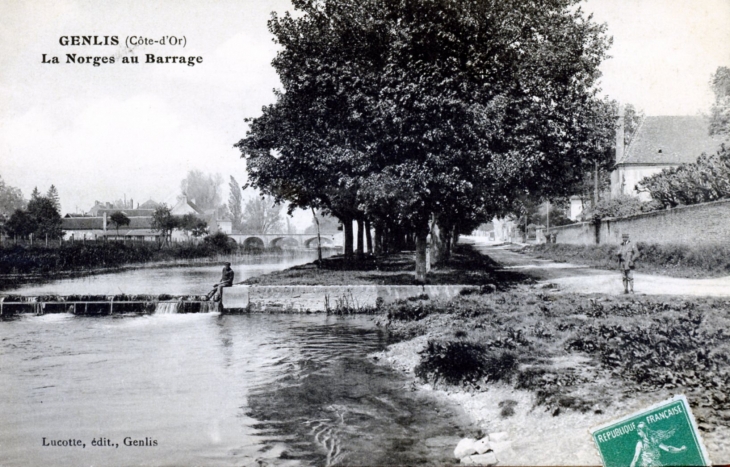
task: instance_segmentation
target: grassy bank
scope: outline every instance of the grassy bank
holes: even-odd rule
[[[588,298],[576,295],[552,294],[521,288],[508,292],[465,296],[446,304],[406,302],[385,307],[381,324],[398,337],[421,343],[417,360],[413,361],[413,349],[408,357],[417,378],[437,387],[482,392],[497,383],[534,392],[535,408],[557,415],[563,412],[592,412],[598,414],[619,409],[622,401],[638,393],[651,394],[656,401],[675,393],[687,394],[702,429],[708,431],[730,420],[730,337],[728,333],[730,303],[717,299],[670,300],[662,297],[620,297]],[[500,416],[509,418],[514,409],[507,404]]]
[[[641,255],[636,270],[640,272],[678,277],[695,278],[730,276],[730,246],[705,246],[690,247],[678,245],[658,245],[639,242],[637,247]],[[593,267],[605,269],[618,269],[616,254],[617,246],[609,245],[579,245],[557,244],[541,244],[526,247],[523,251],[535,257],[560,262],[583,264]]]
[[[316,262],[248,279],[245,283],[254,285],[370,285],[374,284],[389,285],[409,285],[414,284],[415,261],[413,252],[402,252],[383,257],[375,257],[369,256],[360,260],[356,258],[348,261],[341,255],[325,258],[319,268]],[[524,280],[524,276],[514,272],[496,271],[500,266],[468,245],[457,245],[448,261],[433,267],[428,275],[427,282],[434,285],[443,284],[483,285],[494,284],[504,288]]]
[[[46,275],[55,273],[117,268],[128,265],[170,261],[189,261],[206,258],[216,259],[221,255],[230,255],[236,252],[229,249],[224,250],[208,243],[177,243],[161,248],[154,242],[139,242],[129,243],[110,241],[108,242],[66,243],[60,246],[51,247],[35,246],[31,247],[21,246],[11,246],[0,249],[0,275],[8,276],[41,274]]]

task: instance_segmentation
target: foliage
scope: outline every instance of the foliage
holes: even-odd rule
[[[273,63],[285,90],[277,93],[277,103],[264,108],[262,116],[252,120],[249,134],[237,144],[246,158],[250,183],[266,192],[300,207],[323,208],[345,221],[364,216],[381,225],[400,226],[415,236],[418,249],[416,275],[425,273],[425,240],[433,216],[446,232],[463,224],[465,231],[508,207],[510,195],[527,190],[536,197],[566,194],[597,156],[611,146],[614,122],[608,104],[595,98],[593,86],[608,45],[603,28],[585,19],[573,0],[547,1],[473,1],[458,2],[415,0],[400,2],[322,0],[293,2],[298,15],[274,16],[268,26],[282,48]]]
[[[169,243],[172,232],[175,229],[179,227],[179,218],[171,214],[171,209],[166,204],[162,203],[155,210],[152,217],[151,229],[160,232],[160,240],[163,245]]]
[[[607,218],[624,217],[661,209],[661,205],[654,201],[645,202],[634,196],[622,194],[617,196],[602,199],[591,209],[585,210],[581,215],[584,220],[592,220],[596,218]]]
[[[10,217],[16,210],[25,208],[26,204],[25,200],[24,200],[20,189],[7,185],[0,175],[0,218],[5,217]]]
[[[281,215],[283,206],[277,203],[273,197],[264,195],[264,196],[252,198],[245,203],[242,214],[242,219],[241,228],[244,233],[259,233],[263,234],[270,233],[279,233],[283,231],[284,225]]]
[[[460,385],[466,383],[476,385],[482,381],[494,382],[507,379],[517,368],[517,359],[513,353],[502,351],[490,351],[483,344],[459,340],[442,342],[430,340],[422,353],[421,361],[415,369],[415,375],[423,381],[437,383],[442,382],[452,385]]]
[[[186,236],[191,236],[197,238],[207,234],[208,232],[208,226],[207,222],[196,215],[191,213],[178,217],[177,226],[175,227],[185,232]]]
[[[181,193],[203,210],[219,208],[222,202],[221,187],[223,183],[223,177],[219,174],[205,174],[199,170],[190,170],[186,177],[181,183]]]
[[[719,135],[730,136],[730,68],[721,65],[712,76],[711,83],[711,87],[715,96],[715,101],[712,106],[710,117],[710,135]]]
[[[27,211],[33,227],[33,233],[35,238],[40,239],[42,238],[55,239],[60,237],[64,234],[61,228],[62,223],[60,214],[56,209],[54,203],[50,199],[43,197],[39,197],[28,202]]]
[[[55,209],[60,213],[61,211],[61,207],[60,198],[56,187],[52,184],[47,192],[46,197],[52,202]]]
[[[230,175],[229,192],[230,190],[228,206],[232,219],[232,227],[234,231],[240,231],[242,222],[242,189],[234,177]]]
[[[27,211],[20,209],[16,209],[4,226],[4,229],[7,234],[11,236],[16,236],[20,238],[27,238],[35,229],[32,218]]]
[[[234,239],[233,239],[223,232],[216,232],[216,233],[209,235],[204,238],[204,244],[211,247],[216,251],[220,253],[229,254],[237,249],[237,244]]]
[[[128,216],[124,213],[120,211],[115,211],[117,212],[112,213],[109,218],[110,222],[114,225],[118,235],[119,228],[123,226],[127,226],[130,224],[130,220]]]
[[[723,144],[716,154],[708,155],[703,153],[695,163],[685,164],[672,168],[664,169],[660,173],[644,178],[636,187],[638,192],[648,192],[654,200],[660,203],[662,207],[675,207],[679,205],[688,205],[730,198],[730,150]]]

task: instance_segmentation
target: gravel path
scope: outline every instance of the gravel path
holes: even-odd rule
[[[621,276],[618,271],[610,271],[594,269],[587,266],[568,263],[558,263],[515,252],[509,246],[475,242],[473,247],[502,265],[504,269],[518,272],[543,284],[551,283],[557,285],[559,291],[577,293],[623,294],[623,288]],[[634,287],[636,294],[659,295],[708,296],[725,297],[730,296],[730,276],[718,278],[698,279],[677,278],[648,274],[634,273]]]

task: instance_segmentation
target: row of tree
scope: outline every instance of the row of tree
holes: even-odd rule
[[[397,2],[374,0],[293,0],[297,14],[273,15],[268,26],[281,48],[273,63],[283,87],[260,117],[249,119],[250,130],[237,145],[246,159],[250,185],[294,208],[317,208],[340,219],[345,228],[345,255],[353,255],[352,220],[357,221],[363,233],[375,228],[375,250],[399,246],[406,237],[416,244],[416,280],[425,281],[427,234],[432,233],[435,259],[447,258],[452,240],[493,216],[511,211],[522,196],[538,199],[570,195],[588,171],[610,168],[616,118],[611,103],[597,97],[596,81],[610,41],[605,35],[605,27],[586,18],[575,0],[408,0]]]

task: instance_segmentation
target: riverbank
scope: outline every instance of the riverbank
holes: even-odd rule
[[[434,282],[454,280],[482,286],[448,302],[435,302],[424,297],[380,307],[379,326],[401,341],[372,356],[373,360],[398,369],[414,378],[416,387],[464,407],[475,425],[470,436],[479,439],[486,433],[506,432],[509,442],[500,444],[499,465],[596,465],[601,463],[587,430],[605,422],[681,393],[687,396],[712,459],[719,463],[730,459],[730,370],[729,303],[726,298],[565,293],[549,281],[567,275],[593,280],[601,271],[577,268],[538,268],[542,276],[529,267],[542,261],[504,250],[507,254],[521,257],[527,267],[508,267],[501,263],[499,254],[490,259],[491,247],[460,245],[449,263],[433,270],[429,277]],[[411,252],[385,259],[373,260],[355,270],[343,270],[340,258],[335,258],[321,271],[312,264],[252,279],[251,283],[274,285],[336,283],[398,283],[412,278],[412,256]]]
[[[234,264],[247,262],[252,258],[281,258],[301,256],[304,252],[300,250],[289,250],[277,249],[246,251],[233,251],[223,252],[216,249],[199,245],[174,244],[168,247],[160,248],[154,243],[134,243],[126,244],[117,242],[77,243],[55,247],[12,247],[0,248],[0,288],[5,289],[16,287],[21,285],[60,279],[66,279],[153,268],[172,268],[189,267],[230,262]],[[311,249],[305,252],[311,255]]]
[[[549,290],[522,286],[508,292],[460,297],[444,306],[410,302],[387,307],[380,325],[403,340],[373,358],[414,376],[421,387],[463,407],[475,422],[475,437],[488,432],[507,432],[511,442],[501,447],[500,465],[592,465],[601,464],[587,429],[677,394],[687,395],[712,459],[717,462],[730,460],[730,396],[730,373],[727,368],[730,351],[730,335],[722,331],[730,324],[725,301],[713,298],[670,300],[665,297],[616,297],[555,294]]]

